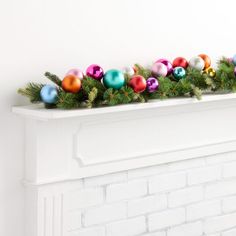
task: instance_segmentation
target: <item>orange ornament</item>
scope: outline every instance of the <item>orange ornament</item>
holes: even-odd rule
[[[198,56],[202,58],[203,59],[205,64],[204,69],[206,69],[210,67],[211,65],[211,61],[210,57],[205,54],[199,54]]]
[[[62,88],[67,92],[76,93],[80,91],[81,87],[81,80],[77,77],[73,75],[68,75],[63,79],[62,84]]]

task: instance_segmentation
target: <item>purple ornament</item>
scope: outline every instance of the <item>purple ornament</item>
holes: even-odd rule
[[[166,76],[168,71],[167,72],[167,68],[163,63],[159,62],[155,62],[152,67],[152,74],[155,76],[160,76],[164,77]]]
[[[158,60],[155,62],[159,62],[164,64],[167,68],[167,75],[168,75],[172,74],[173,70],[173,66],[172,66],[171,62],[166,59],[163,58]]]
[[[146,82],[147,83],[146,87],[147,85],[147,90],[149,93],[153,93],[153,92],[157,91],[158,87],[159,87],[159,83],[157,79],[153,77],[149,77]]]
[[[89,66],[86,71],[86,75],[93,78],[93,79],[100,80],[102,79],[104,75],[104,71],[103,70],[99,65],[93,64]]]
[[[234,74],[236,77],[236,66],[234,69]]]
[[[73,75],[77,77],[81,80],[82,80],[84,76],[83,72],[79,69],[75,69],[77,68],[73,69],[72,69],[67,72],[66,76],[69,75]]]

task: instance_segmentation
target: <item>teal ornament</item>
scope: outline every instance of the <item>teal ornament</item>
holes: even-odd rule
[[[55,104],[57,100],[58,96],[58,92],[56,86],[52,85],[44,85],[41,90],[40,92],[40,96],[43,102],[47,104]]]
[[[106,72],[103,79],[103,83],[106,88],[120,89],[120,88],[124,86],[125,82],[125,78],[123,72],[119,70],[113,69],[111,69]]]
[[[175,67],[173,71],[173,74],[174,78],[178,80],[184,78],[186,76],[186,72],[184,68],[182,67]]]
[[[235,54],[232,59],[233,64],[236,66],[236,54]]]

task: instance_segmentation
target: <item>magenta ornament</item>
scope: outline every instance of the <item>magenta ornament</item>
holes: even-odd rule
[[[79,69],[74,68],[74,69],[69,70],[66,75],[66,76],[69,75],[73,75],[77,77],[81,80],[85,77],[84,76],[83,72]]]
[[[164,64],[167,68],[167,75],[168,75],[172,74],[173,70],[173,66],[172,66],[171,62],[166,59],[163,58],[158,60],[155,62],[159,62]]]
[[[167,74],[168,73],[167,68],[163,63],[159,62],[155,62],[152,67],[152,73],[153,75],[158,77],[161,76],[165,77]]]
[[[236,77],[236,66],[234,69],[234,74]]]
[[[102,79],[104,75],[104,71],[103,70],[99,65],[93,64],[89,66],[86,71],[86,75],[93,78],[93,79],[100,80]]]
[[[154,93],[153,92],[157,91],[158,87],[159,87],[159,83],[157,79],[153,77],[149,77],[146,82],[147,86],[146,84],[147,91],[150,93]]]

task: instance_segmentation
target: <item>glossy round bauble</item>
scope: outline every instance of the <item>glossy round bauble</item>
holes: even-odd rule
[[[130,76],[133,76],[135,73],[135,71],[133,67],[129,66],[127,67],[125,67],[123,71],[124,73]]]
[[[171,62],[166,59],[162,59],[164,58],[158,60],[155,62],[159,62],[164,64],[167,68],[167,75],[168,75],[172,74],[173,70],[173,66],[172,66]]]
[[[81,80],[85,77],[84,76],[83,72],[79,69],[74,68],[74,69],[69,70],[66,75],[73,75],[77,77]]]
[[[229,58],[227,58],[227,60],[229,63],[233,63],[233,58],[231,57]]]
[[[184,78],[186,76],[186,72],[184,68],[182,67],[175,67],[173,71],[173,75],[176,80],[178,80]]]
[[[183,67],[185,70],[188,66],[188,62],[185,58],[181,57],[176,57],[178,58],[175,58],[172,64],[174,68],[177,67]]]
[[[158,90],[159,84],[158,80],[157,79],[153,77],[149,77],[146,82],[146,88],[149,93],[152,93]]]
[[[102,68],[99,65],[93,64],[89,66],[86,71],[86,75],[92,78],[100,81],[103,77],[104,76],[104,72]]]
[[[205,62],[204,61],[201,57],[197,56],[196,56],[192,58],[191,58],[189,62],[189,66],[194,69],[201,71],[203,70],[205,66]]]
[[[113,69],[111,69],[106,72],[103,79],[103,83],[106,88],[108,88],[119,89],[125,85],[125,78],[123,72],[119,70]]]
[[[236,54],[232,57],[232,61],[235,66],[236,66]]]
[[[139,93],[143,92],[146,88],[146,81],[144,77],[140,75],[136,75],[132,76],[132,77],[129,82],[129,86],[133,88],[134,92]]]
[[[198,56],[202,58],[204,61],[204,69],[206,69],[210,67],[211,65],[211,61],[210,57],[205,54],[199,54]]]
[[[77,77],[73,75],[67,75],[62,81],[62,88],[67,92],[74,93],[78,93],[80,91],[81,87],[81,80]]]
[[[158,77],[161,76],[165,77],[166,76],[168,72],[167,68],[163,63],[159,62],[155,62],[153,65],[151,70],[153,75]]]
[[[204,70],[204,71],[209,77],[214,78],[216,75],[216,71],[212,68],[210,67]]]
[[[40,96],[43,102],[47,104],[55,104],[57,101],[58,95],[58,91],[56,87],[57,86],[51,85],[44,85],[41,90],[40,92]]]
[[[236,77],[236,66],[234,69],[234,74]]]

